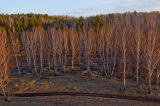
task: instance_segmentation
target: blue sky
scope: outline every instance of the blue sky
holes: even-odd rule
[[[118,12],[135,11],[133,10],[140,11],[160,11],[160,0],[1,0],[0,3],[0,13],[10,13],[8,14],[15,13],[39,13],[53,15],[61,15],[80,16],[87,16],[100,14],[113,13]]]

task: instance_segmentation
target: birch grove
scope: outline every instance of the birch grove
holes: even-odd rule
[[[19,27],[15,22],[16,29],[12,28],[6,26],[7,31],[0,30],[0,67],[1,75],[0,84],[3,91],[9,80],[8,74],[8,64],[10,56],[14,58],[14,63],[16,63],[16,67],[18,70],[19,74],[23,73],[21,69],[23,62],[21,56],[25,59],[25,65],[29,67],[30,71],[34,74],[36,78],[41,78],[46,71],[46,69],[50,72],[56,73],[57,74],[61,73],[61,74],[65,73],[69,66],[72,70],[77,71],[75,67],[77,66],[80,67],[81,71],[87,70],[88,73],[91,73],[96,70],[99,76],[104,76],[109,79],[114,77],[122,79],[122,89],[127,90],[127,82],[129,78],[133,78],[137,87],[141,86],[141,82],[148,86],[148,93],[152,93],[152,85],[156,84],[157,92],[159,88],[160,66],[160,14],[155,12],[151,13],[129,13],[117,14],[113,14],[91,17],[82,17],[78,18],[72,17],[69,18],[65,17],[62,18],[58,17],[47,17],[39,18],[40,23],[36,22],[37,17],[21,16],[28,19],[26,23],[22,22]],[[3,24],[5,27],[5,23],[1,22],[0,25]],[[11,50],[7,49],[10,47]]]

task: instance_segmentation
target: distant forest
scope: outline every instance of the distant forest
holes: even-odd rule
[[[84,27],[83,26],[87,27],[96,28],[96,29],[99,28],[104,27],[108,24],[114,24],[116,23],[122,25],[120,26],[124,26],[127,25],[126,18],[129,17],[130,25],[132,27],[136,26],[135,25],[135,21],[137,21],[141,23],[142,25],[147,23],[147,21],[149,18],[153,18],[153,16],[157,17],[156,20],[158,22],[160,13],[158,12],[144,13],[146,12],[137,13],[136,11],[132,13],[129,13],[131,12],[121,14],[119,13],[104,15],[100,15],[88,17],[82,17],[82,16],[78,18],[77,17],[65,16],[48,16],[47,14],[41,15],[43,14],[13,14],[9,15],[5,14],[0,14],[0,26],[1,28],[5,28],[5,30],[10,30],[14,31],[18,33],[26,31],[33,31],[31,30],[35,27],[41,27],[45,30],[46,30],[53,27],[58,29],[59,28],[63,29],[64,28],[73,28],[77,30],[78,30]],[[145,22],[142,22],[143,21]]]
[[[117,77],[123,80],[124,91],[127,87],[127,79],[131,78],[137,81],[135,85],[140,86],[140,81],[142,81],[146,84],[148,84],[148,93],[151,93],[152,89],[152,84],[157,84],[157,92],[159,88],[160,72],[160,12],[140,13],[135,12],[119,13],[104,15],[100,15],[88,17],[78,17],[80,18],[65,16],[52,16],[37,14],[19,14],[7,15],[1,14],[0,17],[0,81],[0,87],[4,90],[10,80],[9,76],[12,69],[11,65],[14,61],[19,72],[22,73],[22,70],[19,68],[24,64],[32,69],[35,77],[40,78],[43,71],[44,71],[44,67],[48,66],[48,70],[52,70],[57,73],[62,71],[65,72],[65,69],[70,65],[74,71],[74,66],[77,65],[82,67],[89,72],[92,72],[93,67],[97,67],[99,73],[107,78]]]

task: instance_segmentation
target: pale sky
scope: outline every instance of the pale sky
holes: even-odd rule
[[[79,16],[88,16],[100,14],[114,13],[119,12],[124,12],[131,11],[131,12],[135,10],[138,11],[148,12],[153,11],[160,11],[160,0],[1,0],[0,3],[0,13],[6,13],[10,14],[17,13],[39,13],[53,15],[60,15]]]

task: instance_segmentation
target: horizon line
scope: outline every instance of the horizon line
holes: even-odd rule
[[[135,11],[130,11],[116,12],[102,13],[91,15],[86,16],[82,15],[77,16],[64,14],[60,15],[53,14],[43,13],[30,12],[22,13],[18,12],[20,13],[16,12],[18,13],[0,13],[0,15],[19,15],[17,14],[21,15],[24,14],[25,15],[29,14],[40,15],[45,15],[53,17],[51,16],[55,17],[53,16],[58,17],[76,17],[74,18],[84,17],[84,18],[97,16],[104,15],[117,14],[132,13],[136,12],[139,13],[151,13],[156,12],[160,13],[160,11],[156,10],[146,11],[141,11],[133,10]]]

